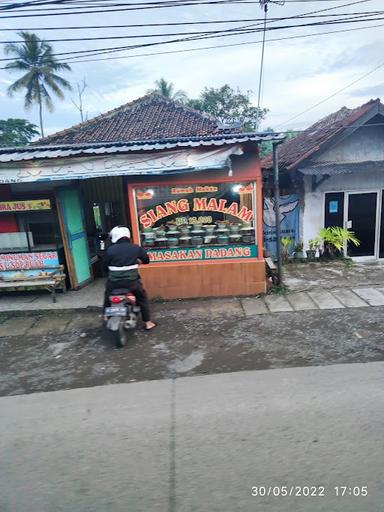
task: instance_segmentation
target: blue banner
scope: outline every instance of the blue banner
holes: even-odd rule
[[[300,242],[299,220],[300,218],[299,213],[300,209],[299,204],[299,196],[296,194],[290,194],[292,195],[280,196],[280,225],[281,237],[287,237],[293,239],[289,248],[289,253],[292,254],[296,245]],[[263,225],[264,247],[267,252],[274,258],[276,257],[276,228],[275,205],[275,198],[264,198],[263,219]]]
[[[24,280],[30,278],[43,278],[48,277],[50,273],[54,272],[59,264],[59,259],[57,251],[48,251],[46,252],[12,253],[0,254],[0,279],[5,280]]]

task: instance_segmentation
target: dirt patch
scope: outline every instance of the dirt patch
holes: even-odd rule
[[[381,262],[363,263],[356,263],[349,260],[345,261],[340,261],[334,260],[329,262],[325,262],[291,263],[284,266],[284,281],[291,291],[306,291],[315,289],[352,288],[359,287],[384,286],[384,266]]]
[[[297,366],[318,365],[384,360],[384,338],[382,334],[384,311],[383,307],[322,311],[292,312],[246,318],[238,308],[224,301],[220,305],[224,307],[220,314],[217,301],[213,301],[211,307],[201,308],[198,315],[196,310],[181,305],[157,304],[155,317],[161,322],[150,334],[141,329],[136,330],[125,348],[119,350],[114,348],[110,333],[101,328],[101,321],[97,313],[70,314],[62,315],[60,325],[66,324],[66,331],[59,334],[48,332],[43,334],[6,337],[0,338],[0,396],[72,388],[203,374]],[[35,317],[34,330],[38,333],[39,317]],[[45,317],[45,325],[50,324]]]

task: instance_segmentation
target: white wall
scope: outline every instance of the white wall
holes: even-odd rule
[[[314,159],[313,162],[330,162],[341,163],[348,162],[352,163],[368,161],[384,161],[384,126],[376,127],[363,127],[356,131],[348,137],[335,146],[331,148]]]
[[[325,192],[350,192],[355,191],[359,192],[370,191],[379,191],[384,189],[384,161],[383,163],[383,171],[379,171],[361,174],[357,172],[353,174],[347,174],[330,177],[319,186],[316,191],[312,192],[312,179],[309,175],[304,177],[305,194],[304,199],[302,223],[303,227],[303,241],[307,250],[308,248],[308,241],[316,237],[319,231],[324,225],[324,210]]]
[[[325,192],[375,191],[384,189],[384,126],[361,128],[333,147],[311,160],[308,166],[317,163],[329,162],[334,163],[353,163],[374,161],[382,163],[382,169],[368,172],[364,171],[338,175],[328,178],[312,192],[312,176],[304,176],[304,186],[305,192],[302,213],[302,234],[304,245],[307,250],[309,240],[316,237],[319,231],[324,225]]]

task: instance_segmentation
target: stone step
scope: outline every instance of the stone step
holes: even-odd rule
[[[345,306],[335,298],[329,291],[323,290],[314,290],[312,291],[308,291],[308,294],[315,303],[320,309],[341,309]]]
[[[285,297],[281,295],[271,295],[265,297],[265,302],[272,313],[278,312],[282,312],[293,311],[293,308]]]
[[[384,294],[382,293],[381,293],[380,289],[370,288],[366,287],[368,288],[355,288],[354,287],[353,292],[357,294],[371,306],[380,306],[384,305]]]
[[[241,303],[246,317],[249,317],[255,315],[268,314],[269,312],[265,303],[262,298],[244,298],[246,299],[241,299]]]
[[[369,306],[369,304],[357,295],[351,290],[347,289],[341,289],[337,290],[332,290],[332,295],[338,299],[344,306],[348,308],[365,307]]]
[[[294,292],[287,295],[287,299],[295,311],[311,310],[318,309],[318,307],[311,298],[306,292]]]

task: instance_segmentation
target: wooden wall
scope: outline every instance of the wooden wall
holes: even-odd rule
[[[263,260],[242,260],[240,261],[227,261],[179,263],[155,264],[140,267],[140,273],[146,289],[151,298],[160,297],[166,299],[184,298],[255,295],[266,291],[265,264]]]

